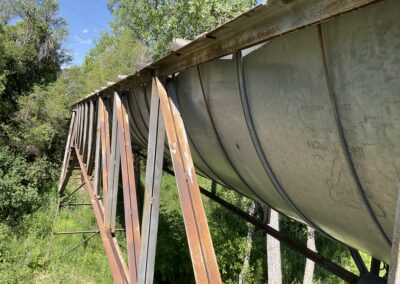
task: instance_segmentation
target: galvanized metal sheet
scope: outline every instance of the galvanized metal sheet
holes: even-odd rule
[[[195,164],[201,172],[249,197],[260,200],[285,214],[308,223],[344,243],[364,251],[386,262],[390,262],[390,240],[393,229],[396,195],[400,174],[400,110],[400,51],[400,1],[386,0],[332,19],[317,26],[312,26],[287,34],[246,50],[180,72],[168,79],[167,89],[170,95],[175,94],[186,129]],[[132,87],[128,98],[133,142],[145,148],[147,144],[151,82],[144,86]],[[181,70],[180,64],[161,69]],[[192,65],[188,60],[186,67]],[[170,155],[165,151],[167,160]]]
[[[334,88],[340,107],[340,116],[345,130],[346,138],[350,146],[351,155],[357,170],[358,175],[375,214],[382,225],[387,235],[392,236],[396,201],[400,172],[400,92],[400,28],[399,24],[400,12],[400,6],[398,1],[384,1],[371,8],[357,11],[346,17],[341,17],[336,20],[323,25],[323,31],[324,39],[327,43],[326,52]]]
[[[397,22],[400,17],[400,3],[393,0],[375,4],[334,19],[321,25],[323,45],[322,51],[317,26],[311,27],[291,33],[258,46],[242,51],[242,58],[232,55],[181,72],[175,76],[174,86],[168,88],[169,92],[176,91],[181,114],[184,120],[196,165],[206,175],[252,198],[259,199],[293,218],[302,219],[337,239],[349,245],[389,262],[390,247],[384,236],[390,236],[393,229],[396,196],[400,164],[400,113],[398,109],[400,90],[400,28]],[[260,158],[260,150],[264,154],[269,166],[270,174],[265,171]],[[241,98],[241,92],[245,92],[248,104],[247,118]],[[258,153],[255,148],[254,135],[258,138],[260,148]],[[332,102],[332,95],[335,100],[339,121],[335,121],[335,106]],[[251,134],[246,119],[251,121],[255,133]],[[136,121],[142,129],[146,127],[136,114]],[[146,110],[146,106],[139,102],[140,110]],[[341,126],[345,137],[339,136]],[[277,181],[284,194],[275,186]],[[276,180],[271,182],[271,172]],[[330,94],[329,83],[333,87]],[[238,73],[242,67],[243,74]]]

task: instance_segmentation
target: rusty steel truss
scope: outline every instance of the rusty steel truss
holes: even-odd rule
[[[75,108],[72,114],[59,189],[60,199],[64,204],[59,204],[59,208],[65,206],[89,205],[84,203],[67,203],[66,200],[80,188],[85,186],[98,224],[98,230],[69,232],[54,232],[54,235],[91,233],[87,240],[99,232],[107,255],[113,278],[116,283],[153,283],[160,201],[161,180],[163,171],[175,176],[178,189],[183,216],[195,277],[197,283],[221,283],[221,279],[200,194],[201,193],[302,254],[349,283],[358,283],[359,277],[288,237],[218,197],[215,193],[199,187],[184,126],[179,110],[169,96],[160,80],[156,76],[153,80],[151,103],[150,128],[148,140],[147,157],[140,153],[133,153],[130,135],[130,117],[125,96],[116,91],[109,97],[81,103]],[[126,263],[115,235],[116,230],[116,215],[118,188],[122,183],[126,239],[126,245],[128,257]],[[133,158],[147,158],[142,224],[139,224],[139,211]],[[83,184],[69,194],[65,194],[65,187],[77,163],[83,178]],[[168,147],[173,170],[163,167],[165,140],[165,133],[168,141]],[[121,175],[122,182],[118,181]]]
[[[265,5],[261,5],[189,43],[185,41],[183,46],[176,48],[168,55],[131,75],[119,77],[116,83],[111,82],[75,104],[72,113],[58,190],[60,197],[58,207],[85,205],[89,204],[62,203],[81,187],[85,186],[98,224],[98,230],[83,231],[93,233],[87,238],[100,233],[115,283],[153,283],[160,204],[161,174],[165,171],[175,176],[196,283],[222,283],[201,197],[201,193],[254,225],[347,282],[358,283],[371,274],[379,275],[379,261],[374,260],[374,267],[369,273],[356,250],[350,250],[360,272],[360,276],[348,271],[230,204],[216,195],[215,190],[209,191],[199,186],[190,148],[190,138],[184,123],[176,93],[167,88],[174,79],[175,74],[226,55],[233,54],[236,61],[241,59],[241,50],[294,31],[312,26],[318,30],[322,50],[324,50],[320,25],[331,18],[376,3],[380,0],[305,0],[289,1],[271,0]],[[141,115],[139,106],[132,108],[130,88],[151,84],[147,135],[141,132],[135,122],[134,115]],[[118,187],[122,187],[126,240],[127,262],[121,252],[115,233],[121,229],[116,228]],[[142,212],[139,205],[137,182],[140,169],[135,160],[146,158],[145,189]],[[72,172],[78,168],[82,175],[84,183],[72,193],[66,194],[65,189]],[[392,256],[398,255],[400,231],[396,226]],[[392,260],[394,269],[389,272],[397,275],[397,257]],[[165,168],[164,158],[172,163],[173,169]],[[144,151],[138,153],[134,147],[137,143]]]

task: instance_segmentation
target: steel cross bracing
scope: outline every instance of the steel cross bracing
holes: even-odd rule
[[[236,208],[228,206],[203,190],[199,190],[189,145],[193,146],[193,156],[199,165],[197,169],[221,184],[239,191],[223,173],[230,170],[251,193],[253,189],[230,156],[218,129],[215,105],[209,105],[210,99],[205,96],[211,81],[206,86],[207,63],[226,55],[232,55],[237,78],[238,93],[247,129],[256,154],[261,163],[265,174],[288,207],[310,225],[323,232],[324,227],[303,210],[289,194],[276,173],[263,146],[253,116],[247,86],[244,65],[245,48],[269,41],[271,47],[277,38],[300,29],[299,34],[313,35],[317,42],[316,49],[309,58],[301,54],[300,58],[313,59],[322,64],[323,81],[329,101],[329,119],[333,119],[340,152],[352,183],[362,203],[360,207],[367,213],[374,229],[378,231],[379,244],[386,248],[392,247],[391,284],[400,281],[398,265],[400,232],[398,224],[400,219],[400,205],[396,207],[393,239],[385,228],[359,177],[348,136],[340,116],[340,109],[330,59],[332,41],[326,40],[327,20],[344,19],[346,13],[369,6],[369,20],[381,11],[396,11],[398,3],[393,0],[380,1],[376,0],[307,0],[289,1],[271,0],[265,5],[261,5],[218,28],[173,51],[172,53],[131,75],[120,77],[118,83],[111,83],[78,102],[73,109],[59,186],[59,194],[64,196],[64,189],[74,169],[73,164],[78,164],[88,191],[115,281],[134,283],[153,283],[155,246],[157,240],[160,188],[164,155],[172,161],[178,187],[190,252],[197,282],[217,283],[221,281],[199,192],[237,213]],[[182,116],[188,124],[187,101],[175,86],[183,83],[182,77],[197,83],[203,97],[196,101],[208,116],[211,128],[215,133],[217,143],[229,166],[224,169],[213,166],[194,137],[191,127],[186,132]],[[242,214],[238,214],[242,217],[326,268],[348,282],[358,282],[358,277],[337,267],[327,260],[310,252],[267,227],[263,228]],[[135,180],[135,163],[132,144],[147,151],[146,181],[142,224],[139,228],[139,210]],[[128,260],[127,265],[121,255],[118,243],[114,237],[116,210],[119,183],[122,187],[127,238]],[[352,255],[362,275],[369,274],[357,251],[352,250]],[[376,274],[380,263],[377,259],[370,270]],[[384,29],[392,26],[393,12]],[[389,41],[394,41],[397,34],[393,33]],[[147,93],[151,86],[151,103]],[[379,258],[380,249],[376,251],[374,256]],[[145,96],[137,96],[137,92],[144,92]],[[258,193],[254,191],[252,196],[256,198]],[[167,147],[164,135],[167,134]],[[232,101],[232,96],[225,100]]]
[[[159,212],[159,201],[162,171],[165,133],[167,135],[169,150],[176,177],[195,278],[197,283],[222,283],[201,198],[194,167],[190,152],[185,130],[179,111],[169,97],[163,85],[158,78],[154,78],[151,99],[151,111],[147,155],[146,180],[142,227],[140,228],[133,156],[127,98],[116,91],[107,99],[99,98],[95,101],[91,101],[80,104],[73,111],[60,181],[59,194],[63,193],[69,177],[65,174],[73,167],[72,160],[73,154],[77,159],[99,228],[99,232],[107,254],[114,281],[118,283],[152,283],[153,281]],[[127,264],[121,253],[119,245],[114,235],[115,231],[119,178],[121,174],[122,182],[128,258]]]
[[[142,225],[139,225],[139,212],[135,180],[134,157],[140,158],[139,154],[133,154],[130,130],[130,119],[132,115],[127,104],[127,98],[116,90],[108,97],[78,104],[72,114],[59,189],[59,194],[63,194],[69,177],[65,173],[75,166],[73,162],[75,157],[81,171],[84,183],[71,193],[59,199],[64,202],[76,191],[85,185],[100,229],[84,232],[100,233],[115,283],[153,283],[160,200],[160,192],[162,173],[165,170],[176,177],[185,226],[195,277],[197,283],[222,283],[200,194],[203,194],[289,246],[349,283],[357,283],[360,278],[356,275],[335,264],[258,220],[218,197],[213,193],[199,187],[184,125],[178,108],[159,79],[155,77],[152,81],[145,189]],[[115,228],[119,180],[120,175],[122,179],[123,198],[128,259],[127,264],[123,257],[117,240],[114,234],[119,229]],[[165,133],[168,141],[168,146],[174,170],[163,169]],[[54,232],[54,235],[83,233],[82,232]],[[59,208],[65,206],[59,203]]]

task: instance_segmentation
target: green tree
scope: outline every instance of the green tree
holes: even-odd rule
[[[85,95],[105,85],[109,81],[115,81],[118,75],[129,75],[135,72],[139,66],[148,62],[149,58],[148,48],[131,36],[131,34],[126,31],[122,31],[121,33],[116,34],[103,33],[93,49],[89,50],[82,67],[82,71],[85,77],[85,85],[84,89]]]
[[[1,53],[0,58],[0,97],[2,98],[0,102],[0,120],[4,121],[10,113],[16,110],[18,97],[30,91],[35,84],[47,84],[56,80],[57,76],[62,64],[68,61],[69,57],[67,53],[61,46],[63,38],[66,36],[66,22],[58,15],[58,2],[55,0],[3,0],[1,5],[0,16],[0,37],[1,41],[0,46]]]
[[[71,115],[70,106],[79,99],[83,86],[79,82],[82,72],[77,68],[70,69],[64,69],[58,80],[45,87],[36,85],[30,93],[19,98],[17,102],[18,107],[18,111],[12,114],[7,124],[3,124],[1,128],[8,138],[8,144],[21,153],[31,161],[38,157],[44,155],[48,156],[51,160],[58,161],[62,159],[61,157],[67,133],[59,129],[67,129],[67,124]]]
[[[0,149],[0,219],[8,224],[15,225],[26,214],[30,213],[41,205],[40,198],[46,191],[55,175],[54,168],[46,158],[37,159],[34,163],[28,163],[24,157],[14,152],[4,145]]]
[[[193,39],[198,35],[218,25],[223,23],[247,10],[256,4],[256,0],[168,0],[164,1],[154,0],[139,0],[135,1],[113,0],[109,0],[108,5],[114,16],[115,20],[112,24],[115,32],[118,33],[122,30],[127,29],[137,38],[148,46],[152,47],[156,58],[165,54],[170,50],[171,42],[174,37],[189,39]]]

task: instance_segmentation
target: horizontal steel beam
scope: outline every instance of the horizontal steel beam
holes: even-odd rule
[[[214,194],[202,187],[199,187],[201,193],[237,215],[246,221],[252,224],[256,227],[262,230],[269,235],[280,241],[307,258],[313,261],[323,268],[327,270],[335,275],[340,278],[349,283],[358,283],[360,278],[355,274],[336,264],[331,261],[308,248],[298,241],[276,230],[270,226],[265,224],[260,220],[259,220],[237,207],[233,205]],[[169,169],[165,168],[163,170],[169,174],[174,176],[174,172]]]
[[[82,234],[93,233],[97,233],[101,231],[99,230],[84,230],[82,231],[68,231],[54,232],[51,234],[56,235],[67,235]],[[115,231],[125,231],[125,229],[121,229],[123,228],[119,229],[115,229]]]
[[[110,232],[106,232],[104,222],[104,214],[102,206],[99,201],[94,194],[93,187],[88,175],[81,155],[77,147],[74,147],[75,151],[81,170],[82,175],[86,184],[87,191],[93,206],[93,210],[99,227],[101,237],[108,259],[113,277],[114,281],[118,283],[128,283],[126,270],[123,263],[123,258],[120,254],[113,237]]]
[[[272,39],[296,30],[320,23],[334,17],[377,2],[382,0],[300,0],[292,1],[270,0],[265,4],[259,5],[245,13],[207,33],[201,35],[188,44],[174,51],[157,61],[150,64],[133,74],[122,78],[114,84],[105,87],[96,91],[79,102],[94,99],[98,96],[109,96],[116,90],[127,83],[137,85],[149,82],[154,74],[158,76],[169,75],[201,64]]]

